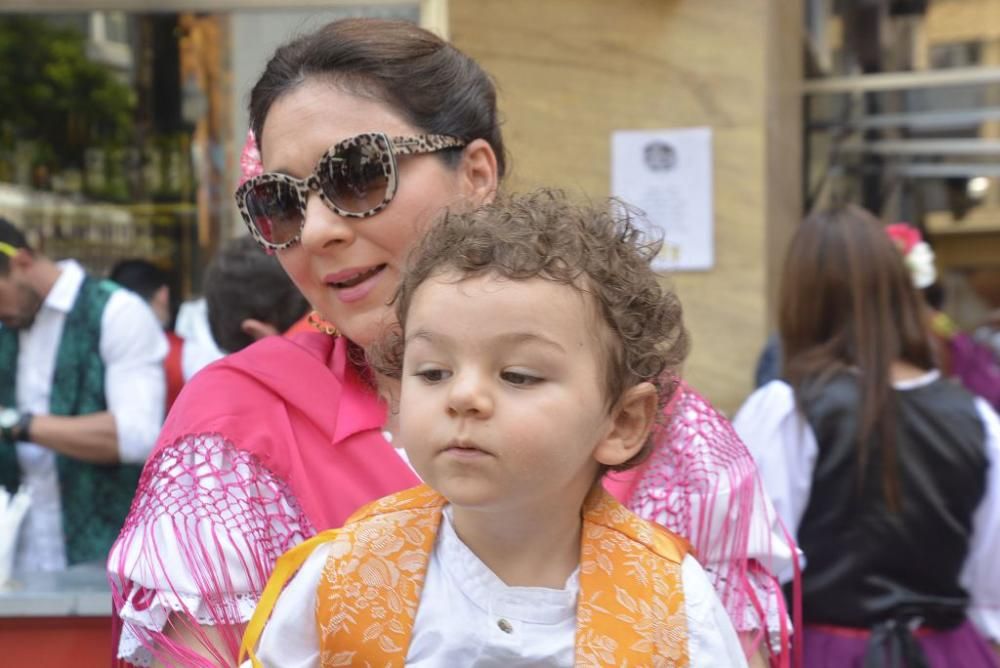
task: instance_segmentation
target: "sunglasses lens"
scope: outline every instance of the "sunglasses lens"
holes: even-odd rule
[[[303,217],[297,192],[290,184],[276,181],[272,181],[259,184],[251,188],[245,196],[245,203],[253,224],[264,240],[273,244],[282,244],[294,240],[301,230]]]
[[[344,148],[339,148],[334,156],[326,161],[320,171],[320,182],[326,197],[343,210],[353,213],[367,213],[383,203],[387,191],[388,183],[386,164],[390,159],[388,153],[373,141],[369,141]]]

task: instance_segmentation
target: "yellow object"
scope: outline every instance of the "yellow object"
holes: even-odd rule
[[[329,336],[337,336],[338,332],[337,328],[333,325],[326,322],[315,309],[309,313],[307,320],[308,324],[318,331]]]
[[[428,562],[447,500],[425,485],[375,501],[354,514],[342,529],[328,530],[284,554],[279,560],[243,638],[240,661],[249,656],[255,668],[261,666],[253,652],[282,588],[319,544],[333,543],[319,586],[317,617],[323,661],[338,661],[337,665],[404,666]],[[635,516],[598,485],[589,495],[583,508],[579,600],[577,612],[576,664],[594,666],[644,666],[685,667],[689,665],[684,597],[681,581],[681,563],[689,548],[683,539]],[[367,605],[368,601],[378,601],[381,605]]]
[[[8,257],[12,258],[18,254],[19,249],[15,247],[10,244],[4,242],[0,242],[0,253]]]
[[[933,316],[931,322],[931,327],[935,334],[944,338],[949,338],[955,335],[958,331],[958,326],[948,315],[942,312],[936,312]]]

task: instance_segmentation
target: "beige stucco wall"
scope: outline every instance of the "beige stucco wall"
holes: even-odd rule
[[[480,61],[498,80],[513,171],[507,187],[519,190],[541,185],[556,186],[602,198],[610,192],[610,134],[617,129],[654,129],[710,125],[713,129],[716,267],[710,272],[676,274],[671,278],[683,301],[694,345],[686,370],[687,378],[726,411],[733,411],[751,389],[752,369],[770,326],[776,259],[799,210],[799,149],[800,3],[779,0],[453,0],[449,3],[450,35],[456,45]]]

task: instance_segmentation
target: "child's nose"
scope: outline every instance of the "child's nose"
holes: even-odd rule
[[[493,401],[490,391],[488,381],[481,374],[474,372],[459,373],[451,384],[449,395],[449,412],[456,416],[468,416],[481,418],[491,416],[493,409]]]

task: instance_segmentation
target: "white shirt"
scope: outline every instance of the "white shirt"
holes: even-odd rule
[[[463,544],[451,525],[450,510],[447,506],[435,546],[430,559],[405,665],[422,668],[450,668],[456,666],[484,668],[553,667],[574,666],[577,597],[579,592],[578,572],[572,573],[562,590],[527,587],[508,587]],[[326,543],[313,552],[280,596],[257,649],[257,658],[267,667],[300,668],[319,666],[319,643],[315,621],[316,590],[331,547]],[[681,574],[687,620],[688,650],[691,668],[747,666],[736,632],[704,571],[692,557],[683,559]],[[508,621],[509,634],[500,629],[500,619]]]
[[[99,351],[105,366],[105,392],[108,409],[114,418],[118,436],[119,458],[124,463],[143,463],[150,453],[162,424],[165,398],[164,360],[168,349],[167,341],[151,309],[141,298],[126,290],[117,290],[110,296],[102,317]],[[17,373],[17,409],[40,415],[48,414],[57,354],[67,314],[72,309],[85,275],[79,263],[70,260],[59,263],[61,274],[45,299],[31,327],[20,331]],[[22,472],[22,483],[31,489],[32,503],[22,523],[14,569],[23,571],[58,570],[66,567],[65,545],[61,522],[61,506],[55,452],[35,443],[17,443],[17,453]]]
[[[207,365],[225,356],[226,353],[219,348],[213,337],[208,317],[207,303],[204,297],[182,303],[178,311],[174,330],[177,335],[184,339],[184,345],[182,349],[182,374],[186,381]]]
[[[762,481],[772,500],[776,510],[790,532],[795,536],[809,499],[819,449],[815,435],[796,407],[793,389],[783,381],[772,381],[754,392],[743,405],[732,424],[757,461]],[[986,493],[973,518],[973,530],[969,553],[959,581],[971,596],[969,615],[983,633],[995,641],[1000,641],[1000,571],[996,567],[1000,546],[1000,420],[985,400],[976,397],[975,404],[986,433],[986,456],[990,463]],[[932,383],[941,376],[936,370],[916,379],[894,384],[895,390],[904,391]],[[785,581],[792,579],[791,568],[777,574]]]

